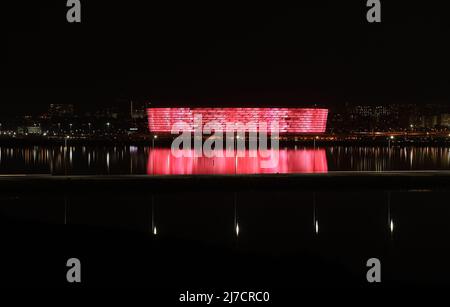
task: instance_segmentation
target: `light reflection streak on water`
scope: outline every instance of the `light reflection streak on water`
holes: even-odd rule
[[[17,173],[49,173],[56,174],[76,172],[80,174],[107,174],[109,169],[111,174],[236,174],[281,173],[318,173],[332,171],[374,171],[378,172],[396,170],[450,170],[450,148],[442,147],[408,147],[392,146],[390,149],[386,147],[361,147],[337,146],[317,149],[307,148],[297,145],[297,148],[280,149],[279,162],[278,167],[267,169],[261,168],[261,158],[250,158],[248,153],[243,153],[244,157],[232,158],[186,158],[178,159],[171,156],[169,148],[155,148],[139,146],[118,146],[114,147],[82,146],[73,145],[66,147],[59,146],[8,146],[0,147],[0,174]],[[150,162],[154,158],[154,167]]]

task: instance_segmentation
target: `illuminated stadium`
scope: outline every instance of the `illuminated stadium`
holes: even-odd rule
[[[201,115],[202,123],[213,122],[219,123],[223,127],[223,131],[227,131],[227,124],[248,123],[255,123],[259,128],[264,122],[267,126],[270,132],[271,122],[278,122],[279,134],[302,134],[325,133],[328,114],[328,109],[316,108],[147,108],[149,132],[154,133],[170,134],[172,129],[176,123],[184,122],[189,127],[190,131],[194,131],[195,116]]]

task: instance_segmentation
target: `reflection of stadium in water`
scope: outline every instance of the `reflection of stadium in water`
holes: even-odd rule
[[[182,157],[176,157],[171,153],[171,149],[157,148],[149,153],[147,172],[148,174],[163,175],[179,175],[202,174],[231,174],[296,173],[322,173],[328,170],[327,164],[326,151],[323,149],[304,149],[300,150],[286,149],[279,151],[277,159],[273,159],[274,162],[273,167],[266,167],[271,155],[273,157],[277,156],[273,150],[269,149],[254,155],[249,150],[245,150],[245,155],[241,153],[242,157],[225,157],[225,152],[223,157],[194,157],[194,150],[186,151]]]

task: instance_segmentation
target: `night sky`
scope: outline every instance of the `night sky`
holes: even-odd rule
[[[37,112],[46,108],[49,103],[74,103],[82,108],[130,100],[148,100],[157,105],[259,105],[296,106],[315,104],[330,106],[341,105],[346,102],[366,104],[417,103],[450,103],[449,81],[450,25],[446,9],[422,0],[420,4],[404,1],[382,1],[382,24],[369,24],[366,20],[366,1],[300,1],[295,6],[276,2],[248,2],[210,1],[206,3],[177,2],[129,1],[82,1],[82,24],[67,24],[65,1],[55,1],[34,1],[33,6],[22,3],[15,7],[2,6],[2,24],[3,36],[2,58],[6,59],[2,74],[0,101],[5,108],[3,114]]]

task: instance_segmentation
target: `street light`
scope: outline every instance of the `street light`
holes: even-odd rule
[[[154,155],[155,140],[156,140],[158,136],[156,135],[154,135],[152,139],[152,149],[151,153],[152,157],[152,172],[154,175],[155,162],[154,164],[155,154]]]
[[[155,221],[155,205],[154,196],[152,193],[151,198],[151,230],[154,236],[156,236],[158,233]]]
[[[316,211],[316,194],[317,193],[313,192],[313,225],[315,234],[318,235],[319,231],[319,226],[318,219]]]
[[[237,173],[237,162],[238,162],[237,160],[238,156],[237,158],[238,152],[238,141],[240,138],[239,133],[238,135],[238,131],[236,134],[236,138],[234,139],[235,147],[235,176]],[[245,143],[244,146],[245,148]]]
[[[68,134],[64,140],[65,146],[65,150],[67,147],[67,141],[70,137]]]
[[[392,134],[388,140],[388,146],[389,150],[391,146],[391,140],[395,140],[393,139],[395,138]]]
[[[315,136],[317,137],[313,138],[313,146],[314,150],[316,146],[316,140],[320,139],[319,138],[319,136]]]
[[[156,135],[154,135],[152,141],[152,149],[154,149],[154,145],[155,141],[156,140],[158,136]]]

